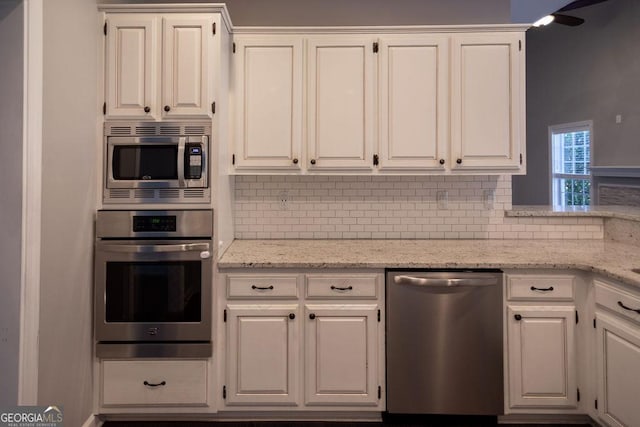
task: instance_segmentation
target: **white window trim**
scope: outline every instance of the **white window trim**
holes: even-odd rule
[[[549,177],[549,205],[555,205],[554,194],[553,189],[554,185],[554,163],[553,153],[554,149],[553,144],[553,135],[559,133],[565,133],[569,131],[575,131],[580,128],[590,131],[590,171],[593,167],[594,140],[593,133],[593,120],[582,121],[552,125],[548,127]],[[592,174],[587,175],[569,174],[557,174],[555,177],[571,179],[588,179],[593,190],[593,185]]]

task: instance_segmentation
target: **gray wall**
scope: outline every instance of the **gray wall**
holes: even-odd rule
[[[309,26],[362,25],[479,24],[510,23],[510,0],[388,0],[225,0],[234,26]],[[143,0],[105,0],[100,3],[149,3]],[[176,0],[159,0],[155,3],[176,3]],[[195,0],[194,4],[203,0]]]
[[[640,2],[636,0],[612,0],[604,3],[570,12],[587,20],[582,26],[570,27],[554,24],[547,27],[530,29],[527,34],[527,175],[513,178],[513,204],[549,204],[549,155],[548,126],[557,124],[593,119],[593,166],[640,166],[640,150],[638,146],[640,131],[640,58],[637,47],[640,43]],[[622,114],[623,122],[616,125],[614,117]]]
[[[101,28],[96,2],[92,0],[58,0],[44,2],[44,35],[43,162],[41,284],[41,309],[40,314],[38,403],[44,405],[64,405],[65,425],[80,426],[92,413],[92,263],[93,221],[96,203],[98,80],[98,59],[101,49],[99,36]]]
[[[21,0],[0,2],[0,40],[11,40],[11,43],[0,43],[0,122],[0,295],[0,372],[2,376],[2,383],[0,387],[0,408],[17,404],[20,326],[21,257],[22,199],[22,170],[23,146],[22,142],[23,74],[23,6]]]

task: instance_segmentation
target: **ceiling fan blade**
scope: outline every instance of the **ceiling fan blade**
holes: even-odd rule
[[[604,2],[609,0],[577,0],[570,3],[557,11],[560,12],[564,12],[580,8],[585,7]]]
[[[561,14],[555,13],[551,15],[555,16],[554,17],[554,23],[570,26],[575,27],[573,26],[578,26],[584,23],[585,21],[584,19],[577,17]]]

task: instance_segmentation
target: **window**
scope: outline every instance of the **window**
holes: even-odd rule
[[[549,127],[551,146],[551,192],[553,205],[565,207],[570,206],[585,206],[591,204],[591,145],[592,121],[572,123]]]

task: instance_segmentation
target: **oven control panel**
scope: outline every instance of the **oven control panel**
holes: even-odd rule
[[[176,216],[133,216],[133,232],[176,232]]]

